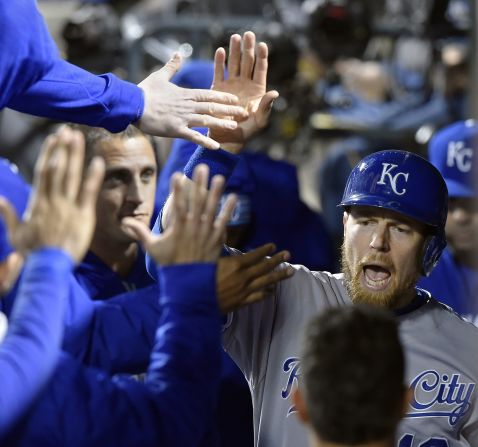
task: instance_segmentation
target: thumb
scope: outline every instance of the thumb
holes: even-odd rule
[[[159,70],[159,75],[160,75],[162,79],[169,81],[179,69],[183,60],[182,59],[180,55],[177,51],[166,64],[166,65]]]
[[[142,244],[145,249],[151,245],[154,241],[154,237],[151,233],[151,231],[147,225],[131,217],[126,217],[122,219],[122,225],[129,235]]]
[[[259,116],[258,122],[259,126],[264,127],[267,123],[267,121],[272,109],[273,101],[279,97],[279,93],[274,90],[268,92],[262,97],[258,107],[258,118]]]
[[[19,224],[19,220],[16,211],[8,200],[4,197],[0,196],[0,216],[4,219],[8,232],[9,238],[11,241],[15,230]]]

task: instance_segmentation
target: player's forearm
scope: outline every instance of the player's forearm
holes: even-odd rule
[[[57,249],[41,249],[31,254],[27,260],[24,272],[11,316],[9,328],[6,338],[0,346],[0,381],[2,388],[0,395],[0,435],[4,433],[35,397],[49,377],[55,366],[63,333],[63,315],[68,286],[68,277],[73,267],[73,262],[67,254]]]
[[[61,59],[57,59],[46,75],[32,85],[20,95],[12,98],[9,103],[9,107],[22,112],[42,116],[61,121],[69,121],[94,126],[103,127],[112,132],[118,132],[124,130],[128,125],[137,121],[142,115],[144,106],[143,91],[134,84],[119,79],[111,73],[97,76],[86,71]]]
[[[162,309],[162,316],[159,324],[146,383],[164,390],[161,402],[166,407],[174,402],[175,410],[169,413],[182,415],[182,419],[172,418],[160,420],[161,430],[173,445],[186,445],[193,440],[198,441],[213,413],[220,375],[221,350],[220,331],[220,316],[216,295],[216,266],[212,264],[190,264],[165,267],[158,272],[161,290],[160,304]]]
[[[1,69],[0,76],[0,108],[8,105],[10,100],[17,95],[21,94],[46,73],[51,67],[55,60],[59,58],[57,49],[49,34],[43,19],[36,7],[36,3],[32,0],[20,0],[11,2],[5,1],[0,2],[0,65]]]

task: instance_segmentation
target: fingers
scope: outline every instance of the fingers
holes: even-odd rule
[[[78,202],[81,207],[94,207],[96,203],[97,197],[103,181],[105,170],[105,161],[100,157],[94,157],[88,167],[87,172],[78,196]]]
[[[0,215],[3,219],[7,228],[10,239],[12,239],[12,236],[15,230],[19,226],[20,222],[18,217],[14,208],[8,200],[4,197],[0,196]]]
[[[230,116],[242,119],[247,118],[248,113],[243,107],[234,105],[220,104],[216,102],[207,102],[210,101],[214,101],[214,98],[210,98],[209,95],[203,94],[201,90],[196,90],[197,94],[194,98],[197,102],[192,104],[191,114],[205,114],[215,116]],[[210,92],[214,92],[212,89]]]
[[[224,81],[226,52],[225,52],[224,48],[221,47],[216,50],[214,58],[214,75],[212,85],[213,86],[219,82]]]
[[[225,181],[223,176],[215,175],[211,181],[211,185],[206,204],[203,215],[202,221],[207,228],[211,228],[213,220],[215,219],[219,201],[223,193]]]
[[[64,191],[64,186],[67,181],[66,177],[69,154],[69,134],[63,132],[59,133],[59,137],[54,149],[51,154],[51,157],[47,165],[47,175],[49,179],[47,190],[48,197],[51,198],[62,195]]]
[[[248,288],[251,293],[267,288],[281,281],[291,277],[296,272],[291,268],[286,268],[271,272],[267,274],[260,276],[250,283]]]
[[[220,143],[209,137],[204,135],[197,131],[190,129],[187,127],[183,127],[177,134],[178,138],[181,138],[192,142],[198,145],[202,146],[206,148],[215,150],[220,148]]]
[[[267,83],[268,61],[268,46],[262,42],[257,45],[255,62],[253,74],[253,80],[259,84],[264,86],[264,90]]]
[[[257,124],[261,129],[266,126],[268,122],[268,119],[272,109],[273,101],[279,97],[279,93],[274,90],[268,92],[262,97],[258,107],[258,110],[256,114]]]
[[[174,214],[174,221],[173,225],[179,229],[181,229],[187,217],[187,199],[183,184],[182,175],[179,173],[174,173],[171,179],[171,189],[173,193],[172,202]]]
[[[223,119],[217,118],[207,115],[202,115],[196,114],[191,116],[188,125],[192,127],[205,127],[218,129],[218,128],[222,129],[233,130],[237,128],[237,122],[232,120]]]
[[[191,189],[189,210],[190,210],[191,221],[195,228],[199,225],[208,196],[208,188],[207,190],[209,175],[209,167],[204,164],[200,164],[193,170],[193,185]]]
[[[216,219],[214,223],[214,228],[212,236],[213,241],[222,243],[225,239],[226,229],[227,225],[231,218],[233,212],[237,204],[237,196],[234,194],[229,194],[227,198],[225,203],[219,215]]]
[[[290,257],[290,253],[287,251],[282,251],[269,258],[265,258],[253,265],[248,268],[246,273],[247,277],[251,279],[259,277],[270,272],[280,264],[283,262],[288,261]]]
[[[182,60],[181,57],[179,53],[174,53],[174,54],[171,58],[166,64],[166,65],[159,70],[159,76],[163,79],[169,81],[179,69],[181,65]]]
[[[246,113],[242,107],[237,106],[239,99],[236,95],[229,93],[214,90],[200,89],[192,89],[180,88],[188,99],[199,102],[211,102],[215,104],[222,104],[230,108],[223,109],[230,112],[236,116]]]
[[[45,140],[43,145],[35,167],[34,178],[33,182],[35,194],[42,197],[46,196],[49,188],[49,183],[50,179],[47,175],[47,168],[53,153],[57,144],[58,139],[57,135],[49,135]]]
[[[273,243],[269,243],[240,256],[238,260],[242,266],[246,267],[254,265],[266,256],[270,254],[275,251],[276,247]]]
[[[228,75],[229,79],[231,79],[239,76],[240,72],[241,48],[241,36],[237,34],[233,34],[230,39],[229,46],[229,54],[227,67],[228,69]]]
[[[77,199],[83,175],[85,150],[85,146],[84,137],[82,133],[78,131],[72,131],[71,142],[69,152],[69,158],[63,187],[67,198],[71,200],[75,200]]]
[[[122,219],[122,225],[126,230],[133,238],[139,242],[147,249],[153,245],[155,241],[155,238],[147,225],[139,221],[132,217],[126,217]]]
[[[241,78],[247,79],[251,79],[254,67],[255,57],[255,44],[256,40],[254,32],[248,31],[244,33],[242,54],[240,68],[240,74]]]

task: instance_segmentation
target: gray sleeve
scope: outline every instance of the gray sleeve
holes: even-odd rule
[[[239,367],[249,382],[253,387],[252,379],[257,376],[255,372],[260,371],[265,371],[265,367],[271,343],[274,315],[276,310],[277,300],[277,296],[270,296],[260,302],[245,307],[228,315],[228,320],[223,329],[223,341],[224,349],[228,352]]]

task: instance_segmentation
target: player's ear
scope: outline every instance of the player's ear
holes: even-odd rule
[[[305,401],[303,396],[299,389],[298,388],[293,391],[292,395],[292,399],[294,406],[297,411],[298,416],[300,421],[306,425],[309,421],[309,416],[307,410]]]

